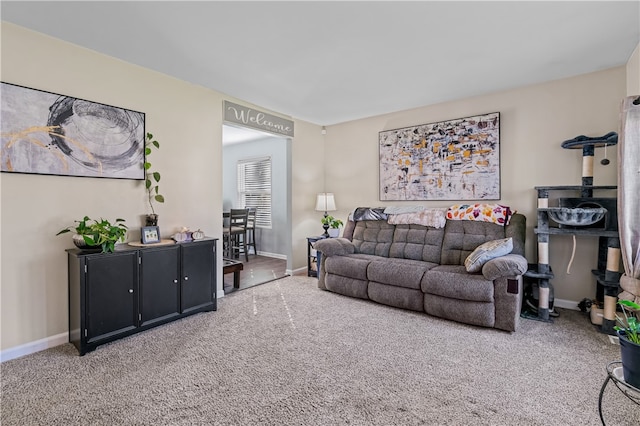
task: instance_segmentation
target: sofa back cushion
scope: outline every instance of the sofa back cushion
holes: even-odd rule
[[[356,222],[352,220],[348,219],[347,220],[344,227],[342,237],[347,239],[350,241],[354,240],[353,239],[353,235],[355,228]]]
[[[468,255],[480,245],[488,241],[513,237],[513,254],[519,254],[524,256],[526,227],[526,218],[521,214],[513,214],[508,225],[504,226],[488,222],[461,220],[447,220],[444,228],[437,229],[420,225],[391,225],[382,220],[368,221],[351,221],[345,228],[345,233],[353,225],[353,235],[351,239],[355,248],[354,252],[378,256],[419,260],[446,265],[463,265]]]
[[[389,257],[418,260],[434,263],[440,263],[442,245],[444,233],[444,228],[437,229],[420,225],[415,225],[397,224],[395,230],[393,237],[393,241],[390,247]]]
[[[461,220],[447,220],[443,241],[440,262],[441,265],[463,265],[466,258],[480,245],[488,241],[501,239],[505,239],[505,227],[494,223],[477,221]]]
[[[526,222],[526,216],[517,213],[512,215],[508,225],[504,226],[487,222],[462,220],[447,220],[443,242],[440,264],[463,265],[468,255],[480,245],[488,241],[512,237],[513,249],[511,253],[524,256],[525,252]]]
[[[352,242],[355,248],[355,253],[358,253],[389,257],[389,252],[393,238],[395,226],[389,224],[385,221],[378,220],[372,221],[364,220],[366,221],[357,221],[354,229]]]

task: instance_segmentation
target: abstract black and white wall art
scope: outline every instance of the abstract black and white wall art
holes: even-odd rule
[[[379,137],[380,172],[380,201],[421,200],[500,200],[500,116],[497,112],[445,121],[380,132]]]
[[[145,176],[144,168],[145,118],[144,113],[2,82],[1,87],[0,117],[1,133],[1,171],[5,172],[111,178],[143,180]]]

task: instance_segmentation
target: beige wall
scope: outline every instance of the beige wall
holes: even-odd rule
[[[626,73],[627,71],[627,96],[640,95],[640,44],[637,45],[632,55],[627,64]]]
[[[316,192],[335,191],[340,217],[356,206],[378,205],[378,131],[487,112],[500,111],[502,123],[502,201],[525,213],[529,219],[527,257],[535,261],[533,228],[535,205],[534,186],[576,184],[581,181],[579,153],[560,149],[560,142],[579,134],[598,135],[617,128],[618,102],[625,92],[625,68],[619,68],[565,80],[330,126],[322,137],[319,126],[295,119],[295,137],[292,144],[292,268],[297,269],[306,266],[306,236],[320,233],[319,213],[313,211]],[[0,77],[3,81],[146,112],[147,127],[163,145],[154,162],[163,175],[162,190],[168,201],[159,207],[161,231],[165,237],[181,226],[201,227],[209,236],[221,237],[222,179],[222,99],[245,102],[3,22],[1,35],[2,51]],[[132,229],[130,239],[136,239],[141,218],[147,211],[142,183],[135,181],[10,174],[0,175],[0,267],[1,351],[46,339],[67,339],[67,273],[65,249],[71,247],[68,236],[54,237],[57,231],[83,215],[108,218],[123,217]],[[552,265],[557,272],[556,297],[574,300],[592,296],[593,280],[588,271],[593,267],[596,251],[593,241],[578,238],[577,258],[570,276],[562,273],[571,252],[570,238],[560,237],[552,241]],[[615,184],[615,156],[610,154],[611,166],[599,166],[603,150],[596,150],[595,184]],[[637,49],[626,73],[640,69]]]
[[[296,136],[293,142],[293,155],[291,175],[292,181],[292,246],[293,269],[305,268],[306,274],[307,258],[307,242],[306,237],[318,235],[323,232],[321,221],[322,213],[315,211],[316,194],[325,190],[323,186],[325,169],[325,161],[330,161],[325,154],[325,147],[324,137],[321,133],[321,127],[313,124],[302,122],[296,122],[295,132]],[[305,144],[298,144],[298,140],[303,140]]]
[[[162,174],[161,190],[167,201],[155,209],[160,216],[160,229],[165,238],[184,226],[200,228],[209,236],[220,238],[222,209],[222,99],[238,100],[62,41],[3,22],[1,37],[2,59],[0,77],[2,81],[145,112],[147,129],[161,142],[161,150],[154,154],[154,165]],[[138,239],[143,216],[147,211],[143,182],[137,181],[2,173],[0,177],[1,277],[1,350],[49,339],[60,340],[68,330],[67,297],[67,263],[65,249],[72,247],[69,234],[57,237],[54,233],[86,215],[111,219],[122,216],[131,229],[130,240]],[[320,186],[323,172],[320,127],[296,120],[296,135],[292,146],[293,163],[302,167],[294,172],[292,185],[294,197],[294,268],[305,266],[304,236],[316,232],[313,199]]]
[[[332,126],[327,129],[327,190],[334,191],[339,209],[338,216],[345,217],[354,207],[422,204],[417,202],[380,202],[378,192],[378,132],[386,130],[479,114],[499,111],[501,120],[501,202],[526,215],[528,223],[527,246],[526,254],[530,262],[537,262],[535,246],[536,238],[533,232],[536,220],[536,186],[563,185],[579,185],[581,181],[582,151],[561,149],[561,142],[581,134],[595,136],[618,130],[620,101],[625,95],[625,67],[619,67],[614,69],[478,97],[378,116]],[[585,297],[594,297],[596,284],[590,272],[597,266],[597,238],[577,237],[576,259],[568,275],[565,270],[571,256],[572,240],[570,236],[552,236],[550,244],[551,265],[556,275],[554,282],[556,299],[579,301]],[[608,148],[609,166],[602,166],[603,149],[596,149],[594,180],[596,185],[616,185],[616,148]],[[425,202],[426,205],[444,207],[455,203],[454,202]]]

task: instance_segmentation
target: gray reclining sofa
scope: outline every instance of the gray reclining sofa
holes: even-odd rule
[[[390,306],[416,311],[459,322],[509,331],[515,331],[518,325],[522,298],[522,275],[527,269],[527,261],[524,257],[526,222],[525,216],[515,213],[506,226],[488,222],[447,219],[443,229],[420,225],[390,224],[385,220],[371,220],[347,221],[342,238],[331,238],[318,241],[314,247],[321,253],[318,278],[319,288],[344,295],[373,301]],[[511,253],[487,261],[478,273],[468,273],[464,263],[467,256],[483,243],[512,237],[513,247]]]

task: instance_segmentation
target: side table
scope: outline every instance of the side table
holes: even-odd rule
[[[608,364],[606,368],[607,373],[607,377],[604,382],[600,391],[598,404],[598,408],[601,421],[604,426],[605,423],[602,411],[602,400],[605,389],[611,380],[621,392],[637,405],[640,405],[640,389],[637,388],[625,382],[622,369],[622,361],[615,361]]]
[[[232,259],[223,258],[223,274],[233,273],[234,275],[233,279],[234,283],[234,289],[238,289],[240,285],[240,273],[243,269],[243,263],[239,261],[232,260]]]
[[[321,258],[321,253],[317,252],[314,247],[315,242],[327,238],[326,236],[319,236],[307,237],[308,261],[308,277],[318,277],[319,270]],[[316,265],[315,269],[311,266]]]

